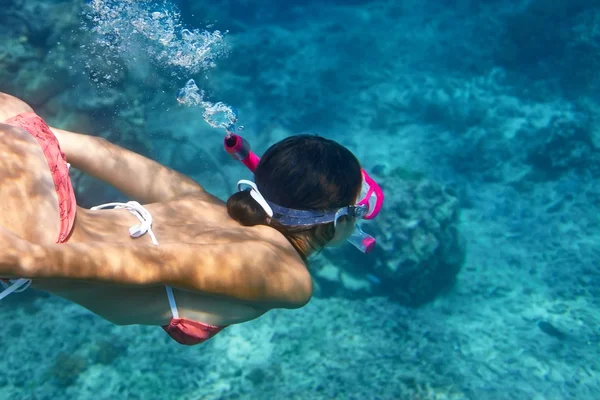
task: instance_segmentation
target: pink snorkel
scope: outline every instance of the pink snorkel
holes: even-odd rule
[[[260,160],[260,159],[256,154],[252,152],[249,143],[242,138],[242,137],[227,130],[227,134],[224,140],[224,148],[233,158],[240,161],[252,172],[254,172]]]

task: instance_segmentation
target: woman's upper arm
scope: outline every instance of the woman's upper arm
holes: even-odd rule
[[[68,279],[101,282],[112,284],[141,286],[168,285],[186,290],[230,297],[256,305],[262,308],[298,308],[307,303],[312,294],[312,282],[306,268],[299,258],[286,250],[275,248],[261,241],[248,240],[239,242],[219,243],[162,243],[158,246],[120,243],[95,242],[55,244],[43,246],[33,245],[33,250],[23,255],[25,263],[19,276],[35,279]]]
[[[262,243],[264,250],[270,255],[266,258],[271,265],[270,269],[273,271],[269,284],[273,289],[273,298],[264,305],[271,303],[272,308],[300,308],[307,304],[312,296],[313,290],[313,285],[312,278],[305,264],[293,249],[288,249],[266,243]]]
[[[196,261],[188,262],[181,260],[181,265],[188,265],[188,273],[184,273],[182,279],[187,280],[191,277],[197,291],[227,296],[251,303],[261,309],[278,308],[299,308],[306,304],[312,296],[312,280],[305,265],[297,254],[262,241],[252,240],[248,240],[236,243],[216,244],[210,249],[205,248],[203,252],[193,250],[189,254]],[[199,249],[207,245],[192,245],[191,249]],[[205,253],[205,258],[199,255]]]

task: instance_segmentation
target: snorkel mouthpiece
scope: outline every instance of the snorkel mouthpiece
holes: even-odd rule
[[[353,232],[351,236],[347,240],[358,249],[362,252],[366,254],[370,253],[370,252],[375,246],[376,242],[375,238],[370,235],[366,233],[360,228],[357,223]]]

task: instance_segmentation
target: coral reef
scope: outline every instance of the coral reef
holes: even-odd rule
[[[577,115],[572,118],[554,118],[543,128],[519,136],[527,150],[527,161],[532,167],[533,179],[543,180],[548,179],[555,180],[561,175],[573,170],[579,173],[585,172],[597,175],[600,167],[600,155],[594,147],[591,135],[592,129],[589,119],[584,115]]]
[[[450,190],[418,173],[397,166],[388,173],[383,173],[380,181],[385,184],[386,201],[381,215],[371,223],[364,224],[365,229],[372,231],[378,239],[377,249],[357,263],[355,254],[348,244],[346,248],[328,251],[312,268],[322,296],[342,296],[350,298],[376,294],[385,295],[405,305],[417,306],[431,300],[444,289],[451,286],[464,261],[466,250],[459,228],[459,207],[457,198]]]
[[[85,370],[87,366],[86,360],[76,355],[72,355],[64,353],[59,353],[56,357],[52,366],[48,371],[49,377],[55,379],[59,387],[67,387],[73,384]]]
[[[600,64],[598,53],[600,41],[597,21],[600,17],[600,3],[596,0],[589,1],[581,0],[576,1],[560,0],[550,3],[539,0],[524,2],[523,7],[516,7],[506,13],[506,17],[494,56],[498,63],[516,72],[513,77],[524,76],[530,79],[547,81],[547,88],[540,87],[539,91],[558,89],[576,96],[579,91],[591,89],[590,84],[597,88],[598,80],[594,72]]]
[[[218,0],[213,2],[177,0],[185,24],[201,30],[207,22],[226,33],[231,55],[212,70],[184,77],[171,75],[169,69],[152,61],[141,44],[125,54],[114,54],[94,40],[83,1],[4,1],[0,13],[0,89],[22,97],[54,126],[100,135],[185,172],[223,199],[234,190],[233,182],[249,174],[221,150],[221,133],[207,127],[198,110],[176,106],[176,91],[190,78],[213,99],[237,106],[247,137],[259,154],[273,142],[293,133],[312,131],[337,140],[352,149],[366,169],[383,185],[388,200],[380,216],[362,227],[377,237],[380,247],[365,257],[349,246],[325,251],[311,262],[317,288],[315,298],[301,310],[273,310],[255,321],[228,328],[196,349],[176,345],[157,327],[115,326],[62,299],[30,290],[2,301],[4,363],[0,363],[0,398],[75,399],[316,399],[598,399],[600,298],[598,157],[600,134],[598,0],[421,2],[417,0],[321,1]],[[84,206],[119,199],[119,194],[73,171],[79,203]],[[162,2],[143,2],[159,9]]]

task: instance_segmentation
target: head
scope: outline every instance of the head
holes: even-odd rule
[[[266,200],[283,207],[300,210],[313,210],[337,208],[355,204],[360,193],[362,182],[361,166],[355,156],[347,149],[334,141],[314,135],[297,135],[285,139],[273,145],[263,154],[255,171],[255,184]],[[227,206],[229,215],[245,226],[268,225],[280,231],[290,242],[304,259],[314,252],[320,250],[326,246],[343,242],[352,232],[354,225],[354,218],[346,216],[340,218],[334,228],[334,222],[309,226],[284,226],[269,218],[264,209],[253,199],[248,191],[241,191],[234,194],[228,199]]]

